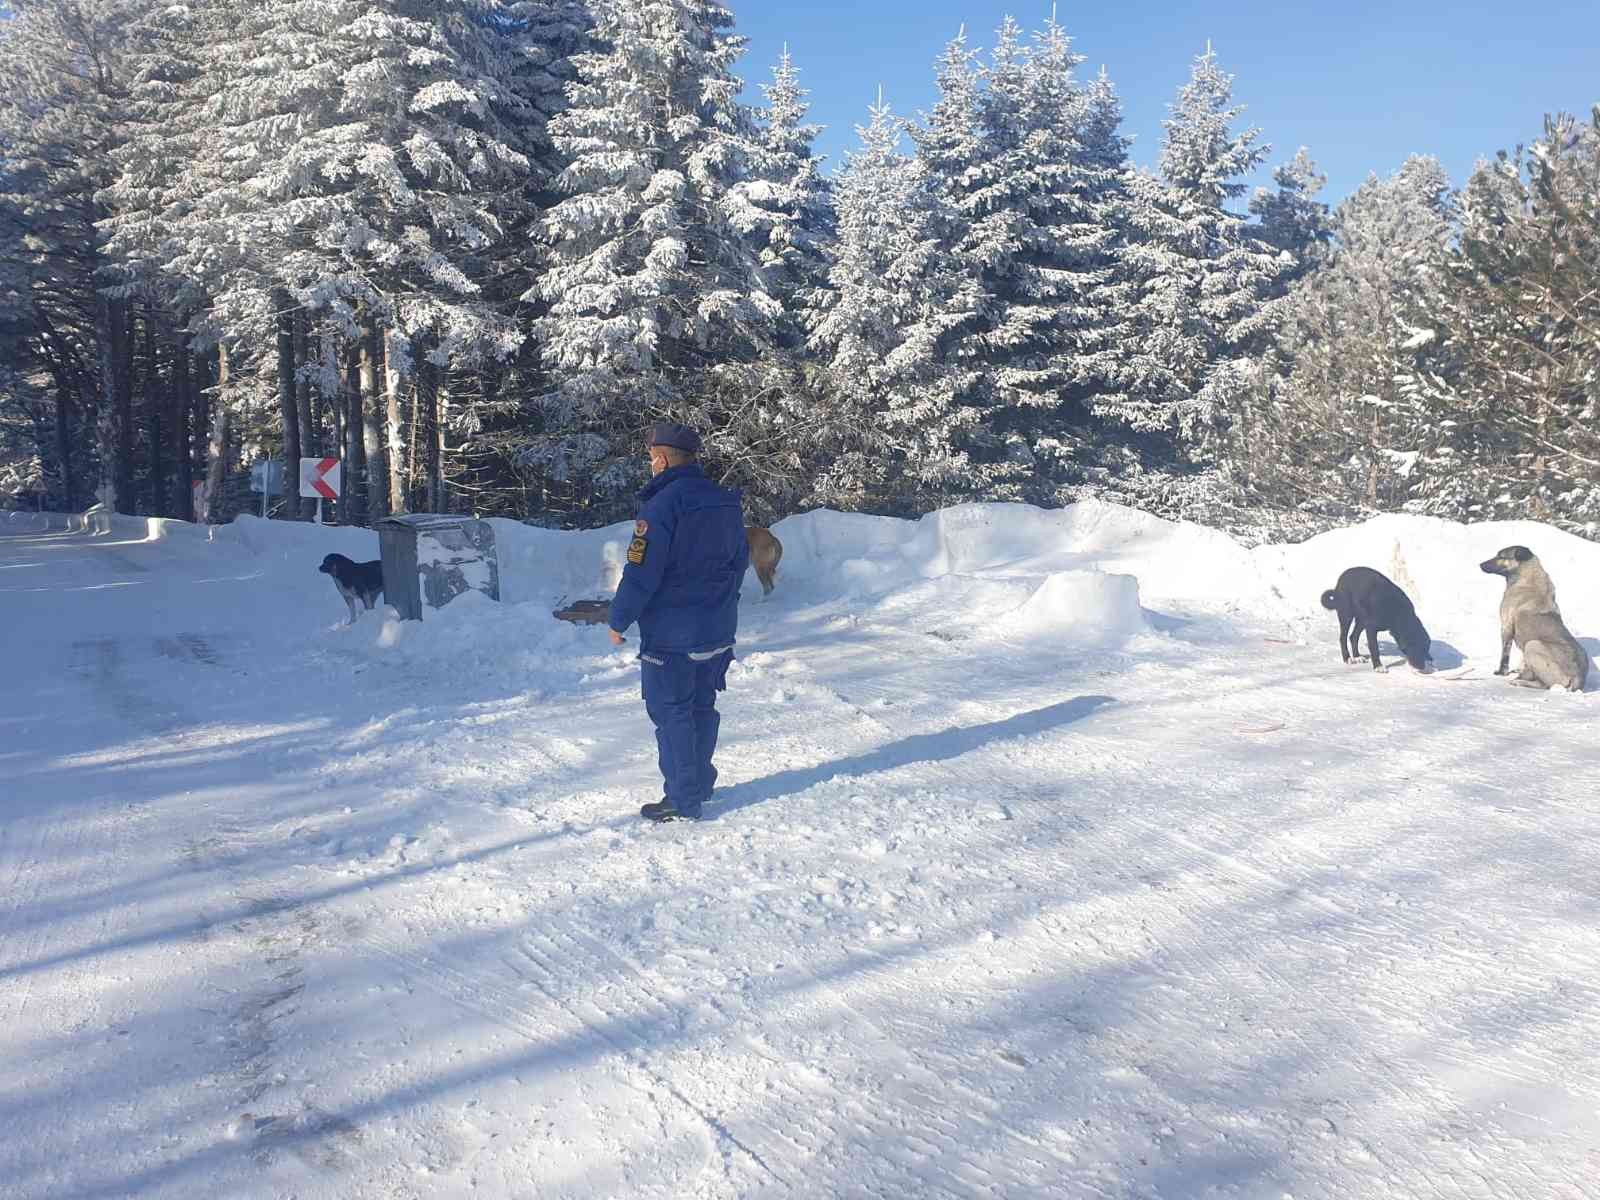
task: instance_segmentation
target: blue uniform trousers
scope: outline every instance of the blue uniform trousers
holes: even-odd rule
[[[726,689],[726,674],[734,656],[731,649],[711,659],[698,662],[685,653],[650,651],[641,652],[642,693],[648,715],[654,724],[665,798],[677,812],[687,817],[699,817],[702,804],[710,797],[718,773],[712,763],[721,718],[715,707],[716,692]]]

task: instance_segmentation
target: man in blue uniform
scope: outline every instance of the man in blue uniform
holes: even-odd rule
[[[641,815],[650,820],[698,819],[718,775],[712,763],[721,718],[715,708],[716,691],[724,690],[737,626],[739,591],[750,559],[739,494],[711,483],[696,460],[702,443],[695,431],[673,423],[658,423],[651,429],[648,446],[653,479],[639,492],[641,505],[620,583],[610,608],[610,638],[618,646],[635,620],[639,624],[643,699],[656,731],[660,769],[664,778],[664,800],[642,806]]]

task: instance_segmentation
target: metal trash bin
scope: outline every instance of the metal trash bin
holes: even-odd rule
[[[498,601],[500,597],[497,555],[493,528],[484,520],[435,514],[420,514],[385,518],[377,523],[386,602],[397,610],[402,619],[422,619],[424,607],[438,609],[466,590],[477,590]]]

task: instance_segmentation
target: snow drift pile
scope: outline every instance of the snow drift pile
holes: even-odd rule
[[[1332,642],[1333,622],[1317,599],[1349,565],[1374,566],[1407,591],[1434,637],[1441,666],[1498,658],[1497,609],[1503,581],[1480,572],[1477,564],[1508,544],[1528,545],[1550,570],[1569,626],[1595,650],[1600,625],[1600,547],[1535,521],[1465,525],[1432,518],[1387,515],[1293,545],[1246,548],[1219,531],[1169,521],[1111,504],[1087,501],[1057,511],[996,503],[955,506],[913,521],[821,510],[789,518],[773,527],[785,546],[774,605],[836,611],[856,620],[913,628],[945,637],[1041,638],[1101,647],[1151,632],[1151,617],[1222,618],[1279,636]],[[412,631],[370,620],[361,641],[375,650],[458,657],[476,646],[491,669],[524,672],[551,658],[599,650],[592,632],[550,620],[551,609],[575,600],[608,597],[620,578],[631,524],[567,533],[495,519],[503,603],[455,603]],[[239,517],[231,526],[208,529],[165,519],[120,517],[94,511],[71,522],[118,540],[164,540],[191,553],[246,556],[272,591],[292,590],[309,611],[332,620],[343,611],[315,564],[332,549],[359,560],[377,557],[376,537],[369,531]],[[745,604],[762,602],[753,573],[745,588]]]

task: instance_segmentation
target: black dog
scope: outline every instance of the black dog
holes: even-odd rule
[[[1333,589],[1324,592],[1321,597],[1323,607],[1337,612],[1340,625],[1339,641],[1342,659],[1347,663],[1360,660],[1359,636],[1365,630],[1372,665],[1375,670],[1384,671],[1379,659],[1376,635],[1381,630],[1390,630],[1409,664],[1417,671],[1427,673],[1431,668],[1431,638],[1415,612],[1411,601],[1404,591],[1375,569],[1354,566],[1342,573]]]
[[[317,570],[332,577],[340,594],[348,605],[350,613],[349,624],[354,624],[357,617],[356,603],[358,598],[367,610],[373,609],[378,598],[385,596],[381,560],[358,563],[341,554],[329,553]]]

